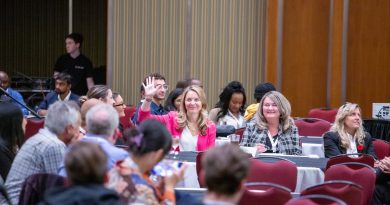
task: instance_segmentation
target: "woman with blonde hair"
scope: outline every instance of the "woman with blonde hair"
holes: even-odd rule
[[[180,107],[179,112],[172,111],[165,115],[152,115],[150,112],[150,106],[152,98],[158,89],[159,88],[154,86],[154,78],[149,77],[146,81],[146,85],[143,85],[145,89],[145,99],[141,106],[140,112],[138,114],[138,118],[140,122],[148,118],[154,118],[165,124],[173,137],[178,139],[180,151],[204,151],[215,145],[216,131],[215,125],[207,116],[207,106],[205,94],[201,87],[194,85],[187,87],[182,94],[183,98]]]
[[[360,107],[356,104],[350,103],[346,103],[340,107],[337,113],[335,121],[330,130],[330,131],[324,134],[324,139],[325,157],[330,157],[342,154],[362,153],[372,155],[375,159],[376,156],[372,142],[372,138],[369,133],[365,132],[363,128]]]
[[[299,140],[298,130],[294,123],[293,119],[291,117],[291,106],[288,100],[280,93],[276,91],[272,91],[265,94],[260,102],[258,109],[255,115],[257,120],[248,123],[243,135],[243,140],[241,143],[242,146],[248,146],[252,147],[256,146],[258,152],[279,153],[291,155],[300,155],[302,152],[301,146]]]

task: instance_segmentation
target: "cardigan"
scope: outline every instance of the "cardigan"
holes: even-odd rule
[[[165,115],[153,115],[148,111],[143,111],[140,109],[138,114],[138,118],[139,122],[141,122],[146,119],[149,118],[153,118],[159,121],[164,124],[171,134],[173,136],[181,136],[183,129],[178,126],[176,119],[178,115],[177,111],[172,111]],[[200,133],[199,132],[196,150],[199,151],[205,151],[210,148],[214,147],[216,138],[216,128],[215,124],[211,121],[207,120],[206,126],[207,125],[205,136]]]

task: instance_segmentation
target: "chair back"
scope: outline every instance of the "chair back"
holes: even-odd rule
[[[331,123],[325,120],[316,118],[302,118],[295,120],[295,125],[297,126],[299,135],[302,136],[322,136],[325,132],[329,131],[330,127],[331,127]]]
[[[318,108],[314,108],[309,111],[308,116],[310,118],[317,118],[325,120],[331,123],[334,123],[335,119],[335,118],[337,114],[338,109],[334,109]]]
[[[371,167],[365,164],[356,162],[348,162],[334,165],[325,171],[325,181],[336,180],[345,180],[353,182],[359,185],[363,188],[362,197],[362,203],[360,204],[366,205],[370,204],[375,186],[376,177],[375,170]],[[356,168],[359,166],[361,168]]]
[[[241,136],[240,137],[239,143],[241,143],[243,136],[243,134],[246,128],[244,127],[236,129],[234,134]]]
[[[38,173],[40,174],[35,174],[28,177],[24,182],[22,186],[22,189],[19,198],[19,205],[29,205],[36,204],[43,200],[43,198],[45,191],[55,187],[64,187],[66,184],[66,180],[64,177],[54,174],[42,173]]]
[[[246,188],[238,204],[241,205],[250,205],[254,204],[261,205],[263,204],[266,205],[270,204],[275,205],[282,205],[284,204],[292,198],[290,189],[286,187],[277,184],[265,182],[254,182],[250,183],[245,183]]]
[[[327,169],[333,165],[348,162],[356,162],[363,163],[372,167],[374,166],[375,160],[371,155],[365,154],[355,153],[357,154],[343,154],[339,155],[329,158],[328,163],[327,161],[326,169]],[[349,157],[354,155],[359,155],[359,157],[355,158],[351,157]]]
[[[373,139],[373,144],[375,152],[379,160],[380,160],[388,156],[390,156],[390,143],[386,141],[379,139]]]
[[[203,152],[198,152],[196,158],[196,170],[198,178],[198,181],[201,188],[207,187],[206,186],[205,181],[203,168],[202,165]]]
[[[362,196],[363,188],[355,183],[349,181],[341,180],[333,180],[331,181],[327,181],[321,184],[315,185],[307,188],[301,192],[301,196],[317,194],[321,194],[331,196],[338,198],[342,200],[348,204],[362,205]]]
[[[37,133],[38,133],[39,129],[43,128],[44,126],[44,119],[38,119],[31,118],[27,119],[27,121],[25,135],[25,140],[26,140],[31,137]]]
[[[125,116],[121,117],[120,118],[120,122],[125,130],[127,128],[131,127],[130,128],[134,127],[134,125],[131,120],[131,119],[133,116],[136,110],[136,107],[134,106],[129,106],[124,109]]]
[[[295,199],[293,199],[287,202],[285,205],[346,205],[348,204],[343,201],[335,197],[326,195],[314,194],[316,195],[309,195],[301,196]]]
[[[295,190],[297,181],[297,165],[289,160],[277,157],[261,156],[261,157],[250,159],[250,169],[248,177],[246,182],[268,182],[278,184],[286,187],[291,190]],[[269,162],[269,159],[272,159],[273,161],[278,160],[275,162]]]

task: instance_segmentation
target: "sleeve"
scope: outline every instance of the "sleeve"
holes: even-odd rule
[[[338,146],[340,142],[339,143],[339,138],[338,138],[336,133],[330,132],[326,132],[324,136],[324,147],[325,157],[327,158],[342,154],[339,149]]]
[[[22,96],[19,92],[15,91],[13,91],[13,97],[21,103],[26,106],[26,105]],[[23,114],[24,115],[28,115],[29,113],[27,109],[18,103],[18,105],[20,108]]]
[[[292,137],[293,147],[293,155],[301,155],[302,153],[302,147],[300,141],[299,135],[298,132],[298,128],[295,126],[293,126],[292,128],[291,139]]]
[[[65,146],[63,145],[55,144],[57,145],[52,145],[49,147],[44,151],[43,160],[44,165],[46,174],[47,173],[52,173],[56,174],[57,173],[61,163],[64,159],[65,153]]]
[[[255,129],[255,124],[253,123],[248,123],[246,128],[243,134],[243,138],[240,144],[242,146],[246,146],[250,147],[254,146],[250,141],[252,140],[250,140],[252,136],[250,135],[253,133],[253,129]]]
[[[38,110],[45,109],[43,110],[47,110],[49,105],[49,101],[48,103],[49,100],[48,100],[51,95],[51,93],[49,93],[39,105],[38,108]]]
[[[138,110],[138,123],[140,123],[145,120],[149,118],[151,118],[155,119],[159,121],[165,125],[167,125],[171,117],[171,115],[173,111],[165,115],[153,115],[149,112],[151,111],[142,111],[140,107]]]
[[[216,136],[216,125],[212,122],[210,120],[208,128],[208,138],[209,140],[207,148],[208,149],[215,146]]]
[[[93,77],[93,68],[92,63],[87,57],[86,60],[86,66],[85,64],[86,68],[85,66],[86,70],[86,75],[87,79],[89,77]]]
[[[367,154],[371,155],[372,156],[376,159],[378,159],[376,155],[374,145],[373,147],[372,139],[371,135],[367,132],[365,132],[365,134],[366,140],[365,138],[367,149]]]

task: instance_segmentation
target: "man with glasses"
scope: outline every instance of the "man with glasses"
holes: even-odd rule
[[[158,73],[153,73],[144,78],[143,83],[146,84],[146,80],[149,76],[154,78],[155,87],[158,89],[152,100],[150,110],[151,108],[150,113],[154,115],[163,115],[168,113],[169,111],[165,110],[162,104],[162,102],[165,98],[165,96],[168,90],[168,85],[166,85],[165,77]],[[135,113],[132,119],[134,124],[137,125],[138,123],[138,113],[140,106],[142,103],[144,99],[142,99],[140,103],[137,106],[136,112]],[[143,93],[143,86],[141,86],[141,93]]]

